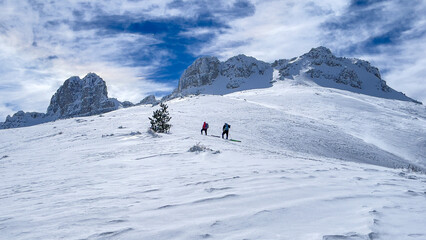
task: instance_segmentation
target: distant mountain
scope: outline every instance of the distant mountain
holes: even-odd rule
[[[105,81],[100,77],[94,73],[89,73],[82,79],[76,76],[67,79],[52,97],[46,113],[27,112],[19,111],[12,116],[8,116],[5,122],[0,124],[0,129],[21,127],[34,125],[56,120],[61,119],[80,116],[88,116],[108,112],[123,107],[123,104],[114,98],[108,98],[107,87]],[[129,102],[125,102],[125,106],[133,105]]]
[[[360,59],[339,57],[334,56],[328,48],[322,47],[312,48],[308,53],[294,58],[277,60],[272,63],[267,63],[245,55],[234,56],[221,63],[217,58],[207,56],[196,59],[184,72],[181,77],[177,88],[169,95],[163,98],[162,101],[185,96],[203,94],[221,95],[251,89],[268,88],[278,81],[296,81],[306,85],[314,84],[319,86],[344,90],[376,97],[421,103],[389,87],[381,77],[379,70],[368,62]],[[129,101],[121,102],[114,98],[108,98],[107,88],[104,80],[94,73],[89,73],[82,79],[75,77],[68,78],[52,97],[46,113],[27,112],[19,111],[12,116],[8,116],[5,122],[0,124],[0,129],[28,126],[70,117],[87,116],[113,111],[119,108],[136,106]],[[159,101],[151,94],[136,105],[147,104],[156,105]]]
[[[244,55],[239,55],[234,57],[233,57],[224,62],[220,62],[216,57],[203,57],[199,58],[190,66],[185,70],[180,79],[178,88],[169,96],[166,99],[194,94],[223,94],[250,89],[263,88],[272,87],[272,76],[273,70],[270,64]]]
[[[154,95],[150,95],[148,96],[143,99],[137,104],[135,105],[145,105],[149,104],[154,105],[158,104],[161,101],[156,100],[155,96]]]
[[[55,118],[48,116],[44,113],[32,112],[27,112],[19,111],[12,115],[7,116],[5,122],[0,123],[0,129],[4,129],[22,127],[30,126],[40,124],[47,122],[56,120]]]
[[[107,87],[105,81],[100,77],[94,73],[89,73],[82,79],[76,76],[68,79],[63,84],[52,97],[46,115],[51,116],[58,119],[79,116],[88,116],[107,112],[115,110],[119,108],[121,104],[116,98],[108,98]]]
[[[379,70],[366,61],[353,58],[344,58],[334,56],[328,48],[322,47],[318,47],[312,49],[307,53],[289,60],[285,59],[277,60],[271,64],[243,55],[239,55],[231,58],[224,62],[220,62],[216,57],[201,57],[194,61],[194,63],[185,70],[180,79],[178,88],[169,96],[166,99],[194,94],[223,94],[250,89],[271,87],[274,81],[298,80],[307,84],[312,83],[325,87],[335,88],[382,98],[394,99],[419,103],[419,102],[389,87],[381,77]]]
[[[379,70],[368,62],[360,59],[339,57],[334,56],[328,48],[322,47],[312,49],[307,53],[299,57],[288,60],[284,59],[275,61],[271,66],[273,67],[277,77],[276,80],[285,80],[289,79],[298,80],[311,81],[323,87],[335,88],[372,96],[383,98],[400,100],[405,101],[419,102],[406,96],[406,95],[389,87],[381,77]]]

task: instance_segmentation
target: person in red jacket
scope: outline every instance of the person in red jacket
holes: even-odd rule
[[[209,127],[208,123],[204,122],[201,130],[201,135],[203,132],[204,131],[207,136],[207,130]]]

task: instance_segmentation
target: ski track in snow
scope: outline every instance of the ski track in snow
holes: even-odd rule
[[[279,91],[275,88],[248,91],[222,96],[199,96],[173,100],[168,103],[173,125],[171,134],[153,135],[147,132],[149,125],[148,118],[156,107],[139,106],[96,116],[63,120],[32,127],[0,131],[0,239],[338,239],[426,239],[426,178],[424,174],[386,167],[412,163],[425,168],[425,107],[395,101],[378,99],[355,94],[343,95],[337,90],[293,86],[284,91]],[[223,122],[231,123],[230,136],[243,141],[239,143],[199,135],[203,120],[210,124],[209,134],[220,135]],[[214,150],[197,153],[187,151],[198,142]],[[330,98],[341,103],[331,105]]]

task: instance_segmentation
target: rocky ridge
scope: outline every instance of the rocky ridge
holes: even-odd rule
[[[108,98],[107,87],[105,81],[100,77],[94,73],[88,73],[82,80],[78,77],[72,77],[67,80],[63,84],[52,97],[46,115],[59,119],[80,116],[88,116],[107,112],[115,110],[122,106],[118,100],[114,98]]]
[[[276,60],[271,64],[243,55],[239,55],[231,58],[224,62],[220,62],[216,57],[202,57],[195,60],[193,64],[187,68],[180,78],[178,87],[167,99],[195,94],[223,94],[250,89],[268,87],[275,81],[283,81],[294,80],[301,81],[308,84],[313,83],[320,86],[340,89],[382,98],[394,99],[421,103],[389,87],[381,77],[379,70],[366,61],[354,58],[336,57],[327,47],[318,47],[312,49],[307,53],[301,56],[290,59],[284,59]]]
[[[285,59],[278,60],[271,64],[278,76],[275,80],[294,80],[307,79],[320,86],[340,89],[367,95],[383,98],[401,100],[406,101],[419,102],[406,96],[406,95],[391,88],[386,83],[381,77],[379,70],[366,61],[354,58],[337,57],[327,48],[321,47],[311,49],[307,54],[289,60]]]
[[[109,112],[121,108],[134,106],[134,104],[128,101],[121,102],[114,98],[108,98],[107,86],[104,80],[94,73],[88,73],[82,80],[77,76],[71,77],[64,82],[63,84],[52,97],[46,113],[28,112],[19,111],[12,116],[7,116],[7,117],[4,123],[0,123],[0,129],[12,128],[30,126],[60,119],[94,115]],[[154,100],[150,95],[142,104],[151,104],[156,101],[154,96]]]
[[[379,70],[366,61],[354,58],[337,57],[326,47],[317,47],[302,55],[291,59],[283,59],[277,60],[270,64],[242,54],[230,58],[224,62],[219,61],[216,57],[205,56],[197,59],[185,70],[181,77],[177,88],[169,95],[164,97],[161,101],[190,95],[207,94],[221,95],[244,90],[271,87],[275,81],[293,81],[305,84],[315,84],[320,86],[339,89],[377,97],[421,103],[389,87],[381,77]],[[94,115],[115,110],[124,107],[136,106],[129,101],[121,102],[113,98],[108,98],[106,83],[94,73],[90,73],[82,79],[75,77],[68,78],[52,97],[51,101],[46,113],[25,112],[21,111],[7,117],[5,122],[0,124],[0,129],[28,126],[70,117]],[[160,102],[154,96],[150,95],[135,105],[150,104],[154,105]]]
[[[259,88],[264,88],[272,86],[271,82],[273,69],[270,66],[270,64],[241,54],[233,57],[224,62],[220,62],[216,57],[201,57],[195,60],[184,72],[180,78],[178,88],[170,95],[165,97],[163,100],[194,94],[198,94],[202,93],[207,94],[225,94],[237,91]]]
[[[143,99],[137,104],[135,105],[155,105],[159,103],[160,101],[156,99],[154,95],[150,95],[148,96]]]

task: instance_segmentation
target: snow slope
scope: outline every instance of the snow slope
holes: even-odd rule
[[[251,90],[220,96],[197,96],[175,99],[168,102],[173,124],[171,133],[158,135],[147,132],[149,125],[148,118],[157,107],[138,106],[95,116],[61,120],[31,127],[0,130],[0,239],[304,239],[426,239],[426,176],[422,173],[388,167],[407,167],[415,164],[417,170],[426,170],[426,110],[422,105],[394,100],[381,99],[354,93],[303,84],[297,81],[276,82],[272,88]],[[203,120],[210,124],[209,134],[220,135],[223,122],[231,124],[230,137],[243,141],[239,143],[199,134]],[[198,143],[210,149],[200,153],[187,151]]]

